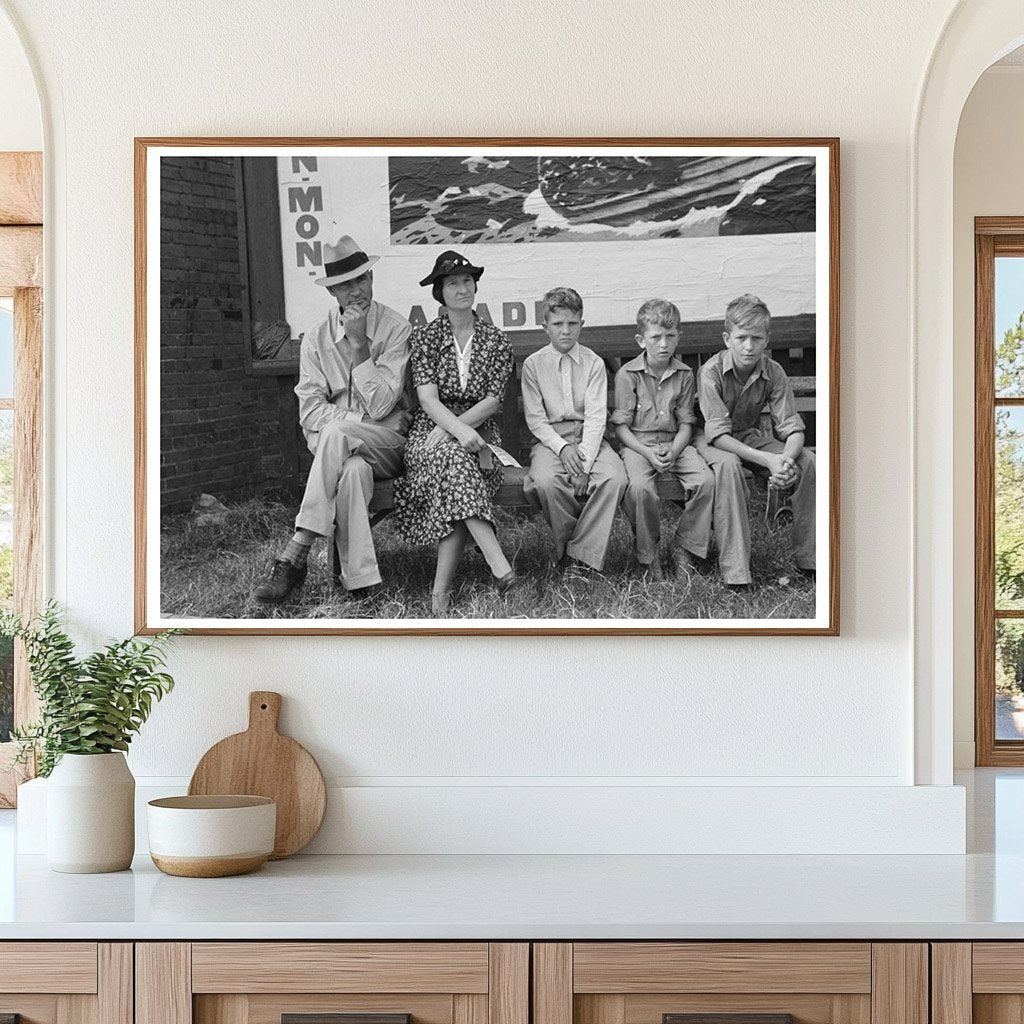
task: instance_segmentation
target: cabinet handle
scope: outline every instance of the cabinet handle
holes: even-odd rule
[[[662,1018],[662,1024],[795,1024],[792,1015],[788,1013],[663,1013]]]
[[[281,1015],[281,1024],[412,1024],[412,1015],[408,1013],[367,1013],[352,1012],[348,1013],[285,1013]],[[9,1024],[1,1019],[0,1024]]]

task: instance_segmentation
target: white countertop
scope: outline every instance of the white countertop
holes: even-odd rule
[[[0,897],[0,938],[234,939],[782,939],[887,939],[1024,938],[1024,856],[885,856],[881,857],[453,856],[300,857],[269,864],[252,875],[223,879],[182,879],[164,875],[139,858],[131,871],[105,875],[62,875],[49,871],[40,856],[19,859],[13,892]]]
[[[63,875],[49,871],[42,856],[13,857],[13,812],[0,812],[0,864],[14,867],[0,872],[0,938],[151,939],[887,939],[1024,939],[1024,772],[978,771],[958,780],[968,787],[970,850],[966,856],[303,856],[268,864],[252,875],[223,879],[183,879],[162,875],[146,857],[137,857],[131,871],[102,875]]]

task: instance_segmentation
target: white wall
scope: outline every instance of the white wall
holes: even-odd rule
[[[40,63],[53,119],[53,154],[47,197],[52,586],[88,640],[132,629],[132,137],[138,135],[836,135],[842,137],[842,638],[698,638],[183,638],[172,663],[178,686],[133,747],[131,765],[139,776],[178,783],[213,739],[241,727],[247,690],[272,687],[286,694],[285,728],[312,748],[329,778],[359,795],[408,792],[407,808],[444,798],[458,803],[459,786],[528,786],[569,785],[585,803],[584,787],[632,782],[682,786],[909,787],[914,780],[914,653],[912,627],[912,407],[908,238],[910,137],[918,86],[947,9],[945,0],[909,4],[721,1],[696,13],[673,0],[552,6],[513,0],[496,8],[445,0],[286,6],[270,2],[158,5],[17,0],[6,5]],[[879,789],[863,813],[881,836],[894,834]],[[955,800],[934,811],[957,839]],[[859,789],[820,794],[835,804]]]
[[[954,690],[956,766],[965,768],[974,764],[974,560],[974,220],[975,216],[1024,215],[1024,185],[1020,171],[1024,164],[1024,65],[992,67],[979,78],[964,108],[957,136],[954,169],[955,207],[954,234],[955,255],[954,308],[954,516],[956,521],[954,611]]]
[[[42,125],[36,88],[24,48],[6,18],[0,15],[0,151],[40,151],[43,147]]]

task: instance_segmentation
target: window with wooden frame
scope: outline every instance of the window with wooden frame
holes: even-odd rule
[[[0,321],[0,411],[0,605],[12,607],[24,617],[32,617],[40,608],[42,589],[41,515],[42,315],[42,158],[40,153],[0,153]],[[37,708],[23,651],[0,644],[0,768],[6,767],[15,753],[9,730],[34,719]],[[15,806],[17,784],[28,772],[0,772],[0,806]]]
[[[975,218],[976,336],[975,365],[976,389],[975,455],[976,505],[975,633],[976,637],[976,763],[980,766],[1024,765],[1024,217]]]

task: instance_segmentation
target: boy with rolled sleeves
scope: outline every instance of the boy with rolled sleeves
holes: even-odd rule
[[[526,358],[522,374],[524,418],[535,439],[530,468],[523,487],[528,499],[540,505],[553,531],[558,566],[565,567],[566,561],[600,571],[604,563],[615,513],[627,484],[623,464],[604,438],[607,415],[607,373],[602,359],[579,343],[582,326],[583,300],[575,290],[563,287],[550,290],[543,298],[544,328],[550,344]]]
[[[815,456],[804,448],[804,423],[797,411],[791,385],[782,367],[767,355],[770,332],[770,314],[764,302],[748,293],[730,302],[725,314],[724,350],[715,354],[701,369],[698,388],[699,404],[705,421],[704,432],[695,439],[695,447],[715,474],[714,529],[719,549],[719,562],[724,582],[736,588],[750,585],[750,542],[743,463],[768,474],[771,487],[793,487],[792,549],[796,565],[806,576],[815,572]],[[771,433],[763,432],[760,425],[762,410],[770,412]]]
[[[615,378],[615,408],[611,418],[623,447],[621,454],[628,481],[623,507],[635,532],[637,571],[653,579],[662,578],[658,554],[660,538],[660,504],[655,482],[659,473],[671,472],[683,486],[687,498],[670,548],[677,576],[688,579],[693,571],[693,555],[704,560],[709,551],[714,493],[714,475],[690,443],[696,418],[695,411],[696,386],[693,372],[674,356],[679,340],[680,313],[675,305],[663,299],[650,299],[638,309],[636,340],[643,352],[620,368]]]

